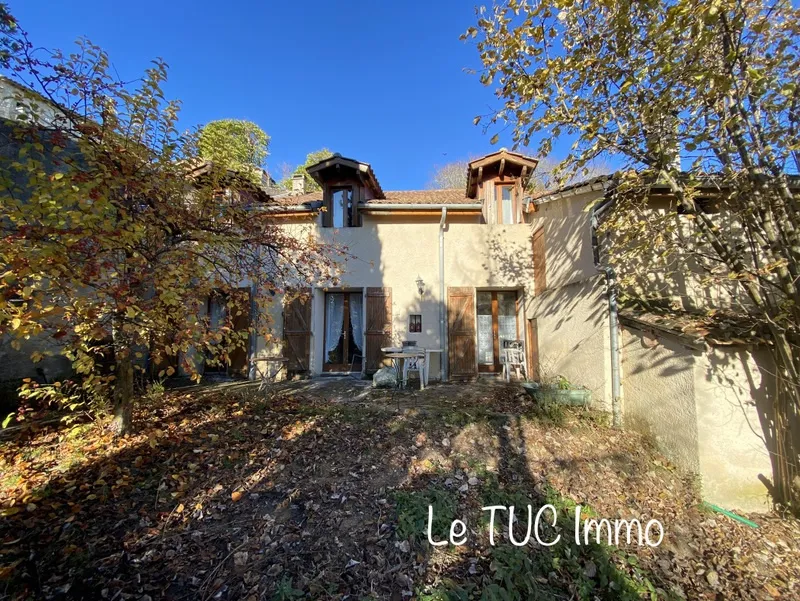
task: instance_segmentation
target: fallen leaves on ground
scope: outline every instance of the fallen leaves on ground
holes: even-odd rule
[[[551,487],[564,497],[593,508],[601,517],[656,517],[667,527],[665,541],[659,548],[627,548],[664,594],[691,599],[786,599],[798,594],[798,523],[772,515],[750,516],[762,526],[756,531],[722,516],[700,511],[692,482],[656,454],[636,435],[608,430],[586,414],[572,415],[563,428],[515,415],[527,400],[509,387],[459,387],[463,408],[457,408],[448,387],[432,388],[419,395],[419,408],[393,409],[394,400],[380,393],[374,401],[352,404],[326,401],[324,391],[308,391],[300,385],[262,394],[210,388],[168,393],[162,403],[137,412],[138,434],[116,441],[98,425],[44,428],[0,445],[0,511],[0,577],[8,581],[8,598],[83,599],[402,599],[445,581],[463,582],[492,570],[486,546],[476,545],[436,553],[397,537],[396,492],[422,491],[437,482],[458,497],[465,508],[476,504],[475,490],[484,472],[519,487]],[[573,584],[556,576],[552,582],[570,598]],[[593,578],[599,567],[587,565],[584,572]],[[501,410],[512,415],[499,421],[495,417]]]

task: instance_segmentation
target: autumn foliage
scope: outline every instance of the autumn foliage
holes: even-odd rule
[[[161,363],[169,365],[156,376],[170,375],[177,368],[195,377],[204,363],[230,364],[232,353],[246,351],[252,335],[270,335],[265,309],[279,290],[328,278],[335,273],[336,251],[310,238],[295,237],[269,220],[272,201],[250,178],[227,165],[200,160],[197,133],[178,131],[179,102],[164,99],[161,88],[167,76],[167,65],[158,60],[134,85],[119,80],[105,52],[83,40],[73,55],[36,49],[10,19],[2,39],[11,76],[19,83],[16,104],[18,119],[2,123],[0,146],[5,159],[0,177],[0,200],[3,216],[0,244],[0,334],[18,340],[42,337],[59,342],[56,350],[71,359],[76,379],[45,386],[30,381],[22,392],[30,397],[60,400],[73,408],[89,403],[99,407],[114,398],[115,427],[120,433],[129,429],[134,369]],[[224,308],[213,328],[205,310],[211,296]],[[233,327],[244,315],[246,327]]]

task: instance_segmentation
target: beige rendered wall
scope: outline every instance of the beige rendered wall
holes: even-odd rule
[[[344,262],[340,285],[330,289],[364,289],[368,287],[390,287],[392,291],[393,340],[398,343],[402,340],[417,340],[419,345],[431,348],[443,348],[440,332],[440,308],[444,306],[440,294],[439,265],[439,214],[419,217],[395,215],[363,214],[363,227],[338,229],[314,227],[316,234],[327,240],[346,247],[350,257]],[[454,212],[448,214],[444,237],[445,261],[445,288],[453,286],[517,290],[524,295],[526,286],[533,279],[529,224],[495,225],[478,223],[479,215],[461,216]],[[317,374],[322,371],[322,352],[324,325],[324,288],[318,285],[315,289],[312,307],[312,373]],[[277,350],[282,334],[281,304],[276,301],[273,313],[275,343],[270,346],[260,339],[257,350],[265,355]],[[408,333],[408,314],[422,314],[422,333]],[[432,358],[431,377],[438,377],[440,367],[438,355]],[[416,279],[422,279],[424,283],[423,295],[418,292]],[[300,226],[286,224],[300,235],[303,230]]]
[[[651,437],[662,452],[680,467],[699,476],[703,499],[728,509],[743,511],[761,511],[769,509],[769,499],[762,478],[772,481],[772,466],[761,420],[769,413],[771,393],[768,378],[762,377],[763,367],[769,359],[743,349],[716,347],[702,350],[688,348],[671,335],[623,327],[624,422],[626,427]]]
[[[540,372],[541,380],[546,381],[562,375],[573,384],[582,386],[592,391],[592,408],[611,411],[610,346],[608,315],[604,275],[595,277],[547,291],[532,300],[532,312],[537,320]]]
[[[704,266],[698,264],[696,252],[686,251],[699,242],[693,222],[686,216],[677,214],[676,201],[667,196],[650,197],[642,213],[653,221],[648,232],[656,231],[673,239],[672,253],[664,257],[662,252],[665,244],[637,246],[636,254],[625,266],[625,272],[637,275],[627,282],[627,292],[630,296],[681,309],[716,308],[726,307],[748,301],[737,281],[726,278],[725,271],[720,262],[710,261]],[[724,213],[715,213],[708,216],[719,229],[722,236],[734,241],[740,241],[744,238],[739,234],[730,216]],[[708,249],[708,257],[716,256],[715,251]],[[712,272],[717,275],[712,279],[708,276]]]
[[[772,465],[762,420],[770,413],[772,392],[769,377],[765,377],[763,368],[771,360],[765,354],[751,351],[743,347],[712,347],[702,359],[695,364],[696,409],[698,424],[698,445],[700,469],[704,499],[723,507],[749,511],[768,510],[769,500],[762,478],[772,481]]]
[[[551,201],[541,205],[531,215],[531,233],[543,225],[545,229],[547,284],[548,289],[561,287],[576,281],[580,281],[596,276],[597,272],[594,263],[591,234],[591,211],[593,206],[602,199],[603,191],[593,191],[586,193]]]
[[[550,201],[539,206],[531,218],[531,231],[545,227],[545,255],[547,286],[546,290],[531,298],[526,309],[528,317],[535,317],[537,321],[540,373],[543,379],[561,375],[574,384],[584,386],[592,391],[593,406],[611,410],[610,351],[607,300],[605,292],[605,277],[599,273],[594,264],[591,233],[591,207],[603,197],[601,190]]]
[[[697,412],[695,402],[695,365],[703,360],[702,353],[688,348],[669,336],[658,336],[625,326],[622,329],[622,358],[624,423],[626,427],[648,436],[667,457],[683,469],[696,473],[700,473]]]

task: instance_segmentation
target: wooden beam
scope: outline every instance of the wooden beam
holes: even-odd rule
[[[502,158],[500,162],[500,165],[498,175],[501,180],[503,177],[506,162],[506,158]]]

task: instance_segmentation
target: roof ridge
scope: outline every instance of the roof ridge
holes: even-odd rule
[[[452,192],[454,191],[463,192],[463,188],[437,188],[435,189],[421,189],[399,190],[386,190],[385,193],[394,192],[401,192],[405,193],[412,192],[426,193],[447,192]]]

